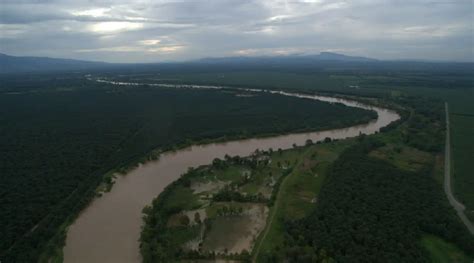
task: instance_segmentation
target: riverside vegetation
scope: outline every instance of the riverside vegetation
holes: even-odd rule
[[[318,129],[348,126],[375,118],[375,113],[367,110],[349,108],[342,105],[318,102],[262,93],[255,96],[236,96],[242,92],[228,91],[153,88],[144,86],[132,87],[119,87],[87,81],[81,75],[32,75],[25,79],[3,76],[0,91],[0,117],[2,125],[0,132],[0,171],[0,194],[2,206],[0,213],[0,260],[7,262],[26,262],[47,261],[51,254],[60,254],[64,240],[65,228],[96,194],[104,182],[112,183],[111,175],[116,171],[126,170],[155,150],[168,150],[207,139],[222,140]]]
[[[152,205],[143,209],[145,224],[141,236],[141,251],[144,262],[171,262],[175,261],[229,259],[241,261],[250,261],[254,247],[260,243],[259,237],[269,221],[269,217],[277,210],[276,203],[283,182],[289,177],[295,195],[284,199],[289,202],[288,206],[293,216],[301,216],[312,210],[329,164],[333,162],[341,151],[353,143],[353,139],[332,143],[328,137],[324,143],[313,144],[309,139],[305,147],[295,147],[290,150],[279,150],[257,151],[249,157],[226,156],[224,160],[215,159],[212,164],[192,169],[166,188],[154,201]]]

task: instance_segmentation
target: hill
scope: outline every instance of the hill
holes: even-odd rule
[[[226,57],[213,57],[200,59],[194,62],[199,63],[244,63],[248,64],[269,63],[306,63],[310,62],[314,63],[321,62],[333,61],[342,62],[375,62],[379,60],[365,57],[350,56],[336,53],[328,52],[321,52],[320,54],[310,55],[292,55],[270,56],[248,56]]]
[[[20,73],[35,72],[58,71],[81,70],[95,68],[101,68],[105,66],[112,65],[104,62],[95,62],[78,60],[70,59],[63,59],[44,57],[26,57],[12,56],[0,53],[0,73]]]

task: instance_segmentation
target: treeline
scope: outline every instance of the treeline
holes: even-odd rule
[[[419,172],[407,172],[397,168],[385,161],[369,157],[368,153],[384,144],[367,137],[353,147],[346,150],[332,166],[327,180],[318,198],[317,209],[309,216],[300,220],[285,223],[286,240],[284,246],[273,253],[264,255],[263,262],[281,262],[286,260],[290,262],[429,262],[429,256],[420,246],[420,238],[423,233],[435,234],[455,244],[468,253],[473,253],[474,241],[448,205],[439,187],[433,179],[431,168],[427,167]]]
[[[245,137],[310,129],[323,129],[350,125],[376,117],[373,112],[336,105],[267,94],[243,98],[219,91],[159,89],[144,87],[127,88],[81,81],[59,76],[49,79],[42,76],[33,76],[22,80],[16,79],[8,83],[18,88],[4,87],[0,88],[0,118],[2,125],[0,132],[0,202],[0,260],[7,262],[35,262],[41,254],[49,255],[64,242],[64,232],[56,235],[67,218],[78,213],[95,195],[95,190],[102,181],[103,174],[110,170],[135,161],[155,148],[168,149],[206,139]],[[54,235],[57,239],[47,243]]]
[[[407,128],[401,131],[402,142],[408,145],[424,151],[434,152],[432,153],[441,152],[444,148],[444,136],[445,130],[444,121],[444,104],[442,101],[433,99],[425,98],[417,96],[401,96],[395,100],[399,104],[413,109],[406,122]]]
[[[248,202],[259,203],[268,202],[268,200],[260,193],[253,195],[247,194],[249,195],[245,195],[235,190],[230,189],[227,187],[221,190],[212,197],[212,200],[216,202]]]

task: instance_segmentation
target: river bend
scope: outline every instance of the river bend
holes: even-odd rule
[[[333,103],[341,103],[348,106],[374,110],[378,113],[378,118],[366,124],[357,125],[350,127],[314,132],[289,134],[272,137],[240,140],[191,146],[174,152],[163,153],[158,161],[151,161],[132,170],[125,176],[118,177],[111,191],[96,199],[84,210],[69,228],[64,249],[64,262],[71,263],[75,262],[104,263],[132,263],[141,261],[139,250],[139,239],[142,222],[142,215],[141,211],[146,205],[150,205],[153,199],[160,194],[163,189],[191,167],[195,167],[211,163],[214,158],[222,158],[227,154],[245,156],[249,155],[257,149],[266,150],[270,148],[276,149],[280,148],[285,149],[291,148],[293,144],[302,145],[309,139],[315,142],[325,138],[340,139],[357,136],[361,133],[366,134],[372,134],[401,117],[395,112],[384,108],[376,107],[345,99],[323,96],[307,95],[277,91],[267,91],[272,93],[306,99],[311,99]],[[214,86],[179,85],[179,87],[189,88],[219,89],[224,87]],[[144,84],[137,83],[117,82],[104,80],[95,80],[111,84],[135,86]],[[146,84],[153,86],[178,87],[170,84]],[[263,92],[263,90],[251,89],[246,89],[247,92]]]

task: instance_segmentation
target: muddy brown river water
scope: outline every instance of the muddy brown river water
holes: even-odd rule
[[[127,175],[118,177],[111,191],[96,199],[86,208],[69,228],[64,249],[64,262],[99,263],[132,263],[141,261],[138,242],[142,221],[142,215],[141,210],[153,200],[169,184],[190,168],[211,163],[214,158],[222,158],[227,154],[245,156],[249,155],[257,149],[265,150],[271,148],[276,149],[280,148],[285,149],[291,148],[293,144],[302,145],[309,139],[315,142],[328,137],[335,139],[340,139],[357,136],[359,133],[372,134],[400,117],[396,112],[378,107],[374,107],[348,100],[329,97],[296,94],[281,92],[271,92],[287,96],[331,102],[338,102],[349,106],[375,110],[378,114],[378,118],[366,124],[358,125],[346,128],[314,132],[293,134],[264,138],[240,140],[223,143],[191,146],[175,152],[170,152],[162,154],[159,160],[146,163],[131,171]],[[120,85],[136,85],[133,83],[109,83]],[[259,90],[249,90],[247,91],[262,92]]]

